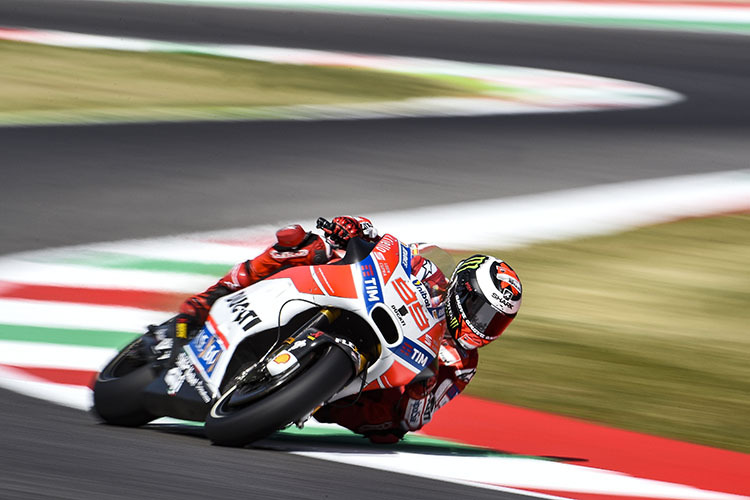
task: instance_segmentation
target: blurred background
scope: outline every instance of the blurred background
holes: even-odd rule
[[[53,0],[2,0],[0,26],[197,43],[248,44],[434,58],[575,72],[648,84],[680,93],[685,99],[666,107],[581,113],[338,121],[239,121],[147,123],[142,114],[192,106],[202,109],[392,100],[415,97],[464,95],[467,89],[453,82],[371,73],[359,69],[286,66],[187,53],[172,54],[62,48],[0,40],[0,144],[0,212],[3,216],[2,254],[105,241],[234,228],[346,214],[366,214],[544,193],[603,184],[750,169],[750,41],[747,23],[592,20],[572,13],[564,19],[491,15],[433,17],[389,11],[382,15],[168,3]],[[510,262],[523,280],[525,296],[520,315],[500,340],[481,352],[480,369],[467,394],[662,436],[750,453],[750,249],[750,200],[740,212],[681,220],[612,234],[510,248],[498,238],[476,246]],[[11,405],[1,412],[6,425],[24,429],[14,447],[45,446],[32,432],[52,425],[49,415],[70,428],[82,455],[89,446],[109,450],[92,424],[7,393]],[[154,446],[148,465],[127,461],[127,467],[148,474],[175,456],[157,456],[164,437],[107,431],[118,447]],[[107,115],[139,122],[64,126],[67,111],[107,109]],[[57,123],[13,127],[13,120],[40,115]],[[180,440],[168,452],[182,455],[191,443]],[[54,456],[64,457],[71,443],[58,443]],[[34,494],[21,477],[16,494]],[[41,469],[52,479],[61,470],[48,464]],[[73,485],[67,498],[83,498]],[[91,491],[107,491],[100,482]]]

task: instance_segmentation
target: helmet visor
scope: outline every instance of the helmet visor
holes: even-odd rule
[[[456,296],[459,309],[467,326],[478,336],[482,339],[489,341],[495,339],[503,332],[513,319],[513,316],[507,315],[494,309],[481,294],[471,291],[459,286]]]

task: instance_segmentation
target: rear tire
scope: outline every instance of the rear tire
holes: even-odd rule
[[[355,374],[350,358],[340,347],[330,346],[321,356],[284,385],[258,400],[240,408],[234,408],[228,404],[236,387],[230,387],[214,405],[206,418],[205,427],[207,437],[215,444],[225,446],[243,446],[263,438],[305,416],[340,390]]]
[[[148,385],[156,379],[156,374],[148,362],[144,360],[140,363],[134,358],[133,353],[140,346],[141,338],[138,338],[122,350],[97,376],[94,388],[94,412],[106,423],[120,426],[135,427],[143,425],[157,418],[146,410],[142,401],[142,393]]]

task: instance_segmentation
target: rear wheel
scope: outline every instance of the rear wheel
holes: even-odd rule
[[[330,344],[316,359],[280,384],[278,377],[269,377],[262,378],[251,384],[239,384],[230,387],[215,404],[207,416],[205,428],[208,438],[215,444],[227,446],[243,446],[265,437],[293,422],[301,419],[340,390],[355,374],[350,358],[343,350]]]
[[[148,360],[141,352],[142,342],[142,337],[139,337],[121,351],[97,376],[94,388],[94,411],[102,420],[109,424],[133,427],[143,425],[157,418],[146,410],[142,402],[142,394],[145,388],[157,377]]]

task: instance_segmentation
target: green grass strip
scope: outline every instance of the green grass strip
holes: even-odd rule
[[[363,436],[354,433],[344,428],[307,426],[302,429],[291,426],[269,436],[266,440],[283,448],[286,443],[292,446],[310,446],[317,450],[323,450],[346,451],[354,453],[362,453],[364,448],[371,448],[379,452],[390,451],[395,451],[425,455],[443,455],[473,457],[504,457],[555,460],[555,457],[543,457],[509,454],[494,450],[476,447],[432,437],[410,433],[397,443],[392,445],[372,444]],[[195,435],[204,437],[203,422],[179,421],[175,423],[159,423],[150,425],[158,429],[173,433]]]
[[[518,272],[524,284],[524,302],[518,317],[501,339],[481,351],[478,374],[467,393],[518,405],[578,417],[623,428],[750,453],[750,320],[750,216],[741,215],[683,221],[650,227],[615,235],[537,245],[517,250],[488,252],[506,259]]]
[[[744,22],[717,22],[689,21],[658,19],[618,18],[603,18],[579,17],[537,16],[502,14],[492,15],[492,19],[514,22],[580,25],[621,28],[634,28],[664,30],[697,31],[738,33],[750,33],[750,23]]]
[[[96,330],[86,330],[40,327],[21,325],[0,324],[0,340],[33,342],[92,347],[121,348],[135,338],[137,334],[127,332]]]
[[[46,256],[32,257],[27,260],[35,262],[41,262],[65,265],[75,265],[113,269],[122,269],[152,271],[182,273],[202,274],[219,277],[227,273],[233,266],[223,263],[209,263],[160,259],[153,259],[111,252],[103,252],[86,250],[73,255],[69,254],[65,255],[57,253]]]
[[[302,429],[291,427],[272,435],[269,439],[275,442],[291,442],[326,448],[333,446],[356,449],[360,449],[364,446],[374,446],[379,450],[388,449],[409,453],[441,455],[484,457],[540,458],[508,454],[494,450],[476,447],[416,434],[407,434],[404,439],[393,445],[371,445],[367,439],[346,429],[325,428],[309,426]]]

